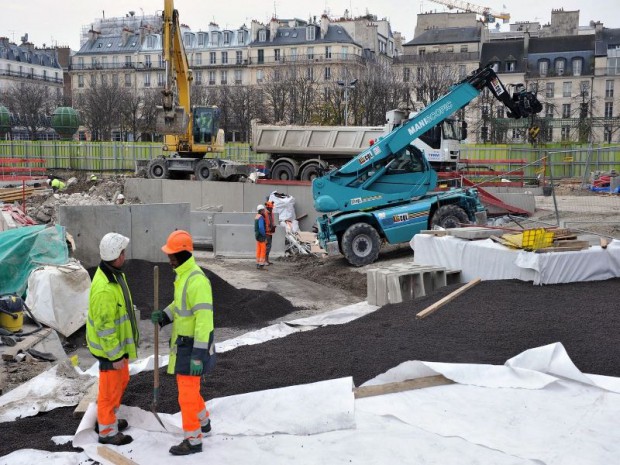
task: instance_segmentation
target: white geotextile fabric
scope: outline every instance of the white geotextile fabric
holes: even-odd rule
[[[598,246],[593,246],[583,251],[554,253],[536,253],[510,249],[489,239],[471,241],[450,236],[438,237],[425,234],[416,234],[409,243],[414,251],[414,264],[434,265],[461,270],[461,277],[465,282],[479,277],[483,280],[517,279],[525,281],[531,281],[535,284],[551,284],[611,279],[620,276],[620,241],[614,239],[605,250]]]
[[[354,399],[350,378],[346,378],[216,399],[208,402],[214,429],[203,441],[203,453],[183,457],[184,465],[215,463],[290,465],[291,461],[302,464],[372,464],[385,463],[438,465],[453,464],[610,465],[620,457],[620,443],[617,439],[617,419],[620,414],[620,378],[585,375],[577,370],[560,343],[525,351],[500,366],[419,362],[407,362],[370,381],[366,385],[440,374],[459,382],[455,384],[358,399]],[[171,463],[168,447],[181,441],[179,415],[160,415],[170,431],[164,433],[152,414],[133,407],[122,406],[120,414],[129,420],[134,443],[113,449],[136,462],[153,465]],[[97,437],[92,428],[95,421],[95,406],[91,405],[79,428],[74,441],[93,460],[109,463],[97,455]],[[31,464],[36,456],[31,450],[20,450],[0,459],[0,465]],[[77,464],[85,455],[76,453],[74,463],[50,453],[43,461],[54,465]]]
[[[67,338],[85,324],[88,311],[90,286],[91,282],[88,272],[78,262],[72,262],[62,266],[47,266],[36,269],[28,276],[28,293],[25,303],[38,321],[54,329]]]

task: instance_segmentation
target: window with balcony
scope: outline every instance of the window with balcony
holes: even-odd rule
[[[562,107],[562,117],[565,118],[570,118],[571,114],[571,104],[563,104]]]
[[[158,55],[158,66],[161,68],[165,67],[164,66],[164,59],[162,55]]]
[[[79,76],[78,74],[78,86],[79,88],[83,88],[84,86],[84,75],[80,74]]]
[[[291,48],[290,51],[290,60],[292,61],[296,61],[298,56],[298,49],[296,48]]]
[[[580,92],[580,96],[585,97],[589,97],[590,93],[590,85],[589,81],[581,81],[579,85]]]
[[[163,87],[165,83],[164,73],[163,72],[159,72],[158,71],[157,76],[158,87]]]
[[[258,56],[257,60],[258,64],[264,64],[264,50],[262,49],[260,49],[256,52],[258,52]]]
[[[426,51],[426,49],[422,47],[421,46],[418,50],[419,57],[420,56],[421,56],[425,55]]]
[[[98,58],[94,57],[91,60],[91,68],[93,69],[97,69],[98,67]]]
[[[604,117],[607,118],[612,118],[613,116],[613,102],[605,102],[604,113]]]
[[[605,87],[605,97],[608,98],[613,98],[614,96],[614,80],[606,80]]]
[[[216,83],[216,75],[215,71],[209,71],[209,79],[208,84],[211,85],[215,85]]]
[[[279,69],[275,69],[273,73],[273,80],[276,81],[276,82],[281,80],[281,74]]]
[[[237,32],[237,42],[239,45],[243,45],[245,41],[245,34],[243,30],[241,30]]]
[[[582,72],[583,64],[583,59],[581,58],[573,58],[572,61],[572,71],[574,76],[581,76]]]
[[[216,64],[216,52],[210,52],[209,55],[209,64],[213,65]]]
[[[307,59],[309,60],[313,60],[314,58],[314,48],[312,47],[308,47],[306,51],[307,51]]]
[[[416,71],[418,81],[422,81],[424,77],[424,70],[422,67],[418,67]]]
[[[202,53],[196,53],[195,56],[195,65],[197,66],[201,66],[202,64]]]
[[[612,141],[612,127],[607,125],[603,127],[605,128],[604,129],[603,138],[605,143],[611,143]]]
[[[197,85],[202,85],[202,71],[194,71],[193,75],[194,77],[194,84]]]
[[[261,84],[264,80],[264,71],[262,70],[257,70],[256,76],[257,80],[257,83]]]
[[[505,110],[503,106],[502,107],[498,107],[496,111],[497,118],[501,118],[500,119],[505,117]]]
[[[144,83],[143,81],[144,87],[150,87],[151,85],[151,73],[144,73]]]
[[[97,78],[96,74],[91,74],[90,77],[90,85],[91,87],[95,87],[97,83]]]
[[[346,60],[348,57],[348,46],[342,46],[341,49],[341,56],[343,60]]]
[[[570,126],[562,126],[561,131],[561,140],[564,141],[569,141],[570,139]]]
[[[446,47],[446,53],[453,53],[454,51],[454,47],[451,45],[450,45]]]
[[[306,29],[306,40],[310,41],[316,39],[316,27],[314,26],[307,26]]]
[[[274,60],[276,61],[280,61],[281,59],[281,50],[279,49],[274,49]]]
[[[144,56],[145,62],[145,68],[151,68],[152,66],[151,55],[146,55]]]
[[[220,80],[221,85],[227,85],[228,81],[227,76],[228,78],[228,71],[226,70],[222,70],[220,73],[221,82]]]
[[[554,82],[547,82],[545,85],[545,97],[548,98],[554,98]]]
[[[132,61],[131,56],[125,56],[125,67],[127,68],[131,68],[132,66]]]
[[[234,72],[234,76],[235,84],[237,85],[241,85],[242,83],[242,70],[235,70]]]
[[[562,58],[555,60],[555,71],[556,75],[561,76],[565,74],[565,67],[566,61]]]
[[[78,69],[84,69],[84,59],[85,58],[82,57],[78,58]]]
[[[403,82],[409,82],[410,80],[410,75],[411,71],[410,68],[404,68],[403,71]]]
[[[113,75],[112,73],[112,85],[115,87],[117,87],[119,83],[118,74],[114,73]]]
[[[552,118],[554,117],[555,107],[553,104],[546,103],[545,106],[545,117],[548,118]]]
[[[235,53],[236,63],[237,65],[241,65],[243,62],[243,56],[242,51],[236,51]]]
[[[325,58],[328,59],[332,58],[332,47],[330,46],[326,46],[325,49]]]
[[[572,82],[564,82],[563,85],[563,97],[571,97],[572,93]]]
[[[221,60],[222,64],[228,64],[228,52],[221,52]]]
[[[331,78],[331,69],[330,67],[326,67],[324,71],[324,79],[326,80],[330,80]]]
[[[207,42],[207,34],[205,33],[198,33],[198,46],[205,46],[205,45]]]
[[[549,61],[547,60],[539,60],[538,65],[538,69],[540,77],[541,76],[547,76],[549,69]]]

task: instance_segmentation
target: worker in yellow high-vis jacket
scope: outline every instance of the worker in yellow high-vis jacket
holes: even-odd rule
[[[168,373],[176,375],[179,403],[181,410],[184,439],[181,443],[170,448],[170,453],[174,455],[185,455],[201,452],[203,433],[208,433],[211,429],[209,414],[200,392],[200,384],[201,376],[213,368],[215,361],[213,303],[211,285],[201,268],[197,265],[193,256],[193,239],[187,231],[178,230],[171,233],[162,249],[167,255],[176,275],[174,283],[174,301],[162,311],[157,310],[152,313],[151,318],[154,323],[158,323],[162,326],[173,322]]]
[[[124,274],[121,270],[125,260],[125,251],[129,243],[129,238],[117,233],[107,233],[100,242],[101,262],[93,278],[90,291],[88,315],[86,325],[86,339],[89,350],[99,362],[100,377],[97,404],[97,422],[96,429],[99,434],[99,442],[103,444],[122,445],[132,442],[132,437],[121,432],[129,426],[125,419],[117,419],[116,414],[129,381],[128,360],[137,358],[137,347],[139,340],[138,328],[130,291]]]

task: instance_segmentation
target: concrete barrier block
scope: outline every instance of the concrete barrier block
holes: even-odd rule
[[[213,217],[216,212],[190,211],[190,232],[194,240],[194,243],[200,246],[211,247],[213,246]]]
[[[372,305],[376,305],[377,300],[376,295],[376,276],[378,269],[372,269],[367,271],[366,275],[367,277],[367,300],[368,304]]]
[[[256,242],[254,232],[254,225],[238,224],[214,224],[214,239],[213,246],[214,256],[218,257],[237,258],[256,258]],[[285,255],[285,232],[283,227],[278,226],[273,236],[270,258],[277,258]]]
[[[124,186],[124,194],[127,199],[139,198],[142,203],[149,204],[163,203],[162,186],[162,180],[139,178],[126,178]]]

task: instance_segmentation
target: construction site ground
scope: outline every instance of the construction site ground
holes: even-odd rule
[[[620,320],[617,305],[620,280],[615,280],[540,286],[518,281],[485,281],[447,305],[429,319],[415,320],[415,314],[454,290],[458,285],[449,286],[413,302],[389,305],[350,323],[321,328],[253,346],[245,346],[219,355],[216,370],[203,382],[204,399],[348,376],[358,385],[407,360],[500,364],[524,350],[561,341],[580,371],[617,377],[620,348],[616,343]],[[302,318],[366,300],[366,270],[372,266],[353,268],[341,257],[294,256],[277,259],[265,270],[256,270],[253,260],[214,259],[211,251],[201,249],[195,253],[199,265],[209,272],[213,284],[216,316],[216,343],[276,322]],[[73,451],[71,443],[57,445],[50,439],[54,436],[74,434],[79,423],[70,406],[0,425],[0,457],[22,447],[53,451]],[[620,212],[617,198],[558,191],[556,199],[562,206],[561,221],[580,222],[566,227],[579,226],[595,243],[596,233],[620,239]],[[126,271],[140,313],[141,359],[153,353],[153,326],[149,319],[153,300],[152,268],[157,264],[160,269],[160,304],[171,302],[173,273],[168,264],[135,260],[128,263]],[[5,392],[50,367],[51,363],[27,359],[19,364],[4,364]],[[152,373],[146,372],[132,377],[123,403],[149,410],[152,398]],[[69,356],[77,355],[80,367],[88,368],[95,362],[85,346],[83,331],[79,331],[64,342]],[[174,378],[166,375],[163,368],[159,410],[170,414],[178,411]],[[537,213],[522,224],[528,227],[537,223],[556,224],[552,197],[537,197]],[[413,252],[408,244],[385,247],[379,258],[380,264],[413,260]],[[122,184],[115,180],[105,187],[103,195],[109,203]],[[166,354],[169,328],[165,328],[160,339],[160,353]],[[503,226],[517,229],[520,224],[505,219]],[[41,208],[44,200],[30,203],[33,211]],[[587,203],[579,204],[582,197],[588,198]]]

